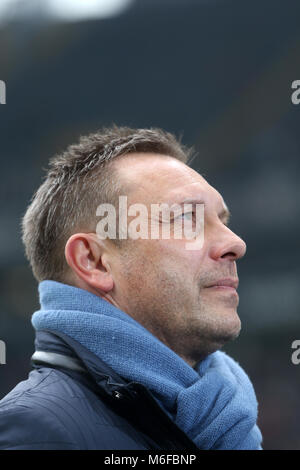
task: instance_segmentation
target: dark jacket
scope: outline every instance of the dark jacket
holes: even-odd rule
[[[173,450],[198,450],[196,446],[175,424],[158,403],[149,391],[141,384],[126,381],[115,373],[110,367],[76,341],[64,334],[47,330],[37,332],[35,343],[36,351],[32,358],[33,369],[26,380],[21,382],[0,401],[0,449],[65,449],[150,450],[154,449]]]

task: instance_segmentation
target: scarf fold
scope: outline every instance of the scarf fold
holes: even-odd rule
[[[193,369],[181,358],[131,317],[105,300],[85,290],[53,281],[44,281],[39,284],[39,289],[41,309],[32,315],[32,324],[35,330],[48,329],[64,333],[80,343],[104,361],[122,377],[130,381],[138,382],[147,387],[172,419],[195,443],[201,449],[226,449],[255,450],[261,449],[262,435],[256,423],[257,417],[257,401],[253,387],[247,375],[237,362],[221,351],[210,354]]]

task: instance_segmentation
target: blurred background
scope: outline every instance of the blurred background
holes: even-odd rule
[[[299,180],[300,172],[300,107],[291,102],[292,82],[300,78],[300,4],[297,0],[96,0],[0,0],[0,79],[6,83],[6,104],[0,104],[1,175],[0,290],[0,337],[6,344],[6,364],[0,365],[0,399],[29,374],[35,335],[30,321],[32,313],[38,308],[37,285],[25,260],[20,235],[20,221],[34,191],[39,185],[49,158],[86,133],[113,123],[138,127],[158,126],[181,136],[185,144],[194,145],[198,153],[191,165],[221,192],[233,215],[230,227],[246,241],[248,248],[246,256],[238,262],[240,303],[239,312],[242,322],[242,331],[238,339],[224,348],[245,368],[254,384],[259,404],[259,425],[263,433],[265,449],[300,449],[300,367],[291,363],[292,342],[300,337],[300,267],[299,244],[300,216]]]

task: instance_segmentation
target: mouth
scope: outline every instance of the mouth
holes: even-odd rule
[[[239,282],[239,280],[237,279],[230,278],[226,278],[214,282],[210,285],[205,287],[208,289],[215,290],[213,291],[218,291],[231,294],[232,295],[238,296],[237,290]]]
[[[207,286],[208,288],[215,287],[220,287],[231,288],[236,290],[238,287],[239,282],[238,278],[225,278],[213,282],[208,286]]]

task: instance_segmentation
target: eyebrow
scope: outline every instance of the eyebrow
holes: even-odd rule
[[[226,208],[222,209],[221,211],[218,215],[218,216],[220,219],[224,219],[225,223],[228,224],[230,220],[232,215],[225,203]],[[177,204],[181,205],[188,204],[188,203],[193,204],[204,204],[204,201],[200,198],[186,198]]]
[[[228,208],[223,210],[222,210],[220,214],[218,214],[218,215],[220,219],[224,219],[226,224],[228,224],[231,218],[231,213]]]

